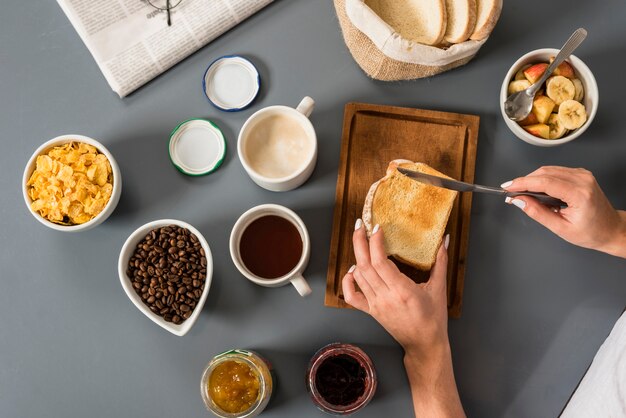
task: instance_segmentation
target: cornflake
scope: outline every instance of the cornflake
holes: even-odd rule
[[[36,167],[27,184],[28,194],[32,200],[31,208],[49,221],[64,225],[78,225],[89,221],[99,214],[107,204],[112,194],[113,188],[113,178],[111,165],[106,156],[98,151],[93,145],[77,142],[71,142],[54,148],[36,158]]]

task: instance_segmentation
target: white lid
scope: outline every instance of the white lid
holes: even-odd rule
[[[203,81],[203,86],[205,94],[211,103],[220,110],[227,111],[239,111],[249,106],[256,97],[260,88],[260,76],[255,66],[248,60],[239,56],[224,56],[213,62],[206,70]]]
[[[184,122],[177,126],[170,135],[169,152],[170,159],[177,169],[183,173],[188,175],[197,176],[208,174],[216,170],[223,162],[226,150],[226,145],[224,137],[220,129],[213,122],[203,119],[192,119]]]

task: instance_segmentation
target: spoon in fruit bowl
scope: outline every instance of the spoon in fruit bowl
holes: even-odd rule
[[[537,92],[546,80],[561,63],[572,54],[572,53],[583,41],[587,35],[587,31],[583,28],[579,28],[574,32],[563,46],[552,63],[547,68],[540,79],[532,85],[526,89],[512,94],[505,100],[504,109],[506,114],[512,121],[520,121],[527,117],[531,111],[534,97]]]

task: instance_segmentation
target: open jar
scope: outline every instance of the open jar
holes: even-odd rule
[[[349,415],[365,407],[371,400],[376,392],[377,380],[375,369],[372,361],[363,350],[351,344],[333,343],[319,349],[310,361],[306,376],[306,385],[314,404],[321,410],[332,415],[342,416]]]
[[[207,409],[220,418],[250,418],[255,417],[263,411],[271,398],[273,387],[273,381],[269,363],[253,351],[236,349],[215,356],[206,367],[202,376],[201,385],[201,392],[203,400]]]

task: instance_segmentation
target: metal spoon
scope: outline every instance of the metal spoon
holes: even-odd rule
[[[563,46],[552,63],[548,67],[540,79],[535,83],[525,90],[512,94],[508,97],[504,105],[505,112],[510,119],[514,121],[520,121],[527,117],[531,111],[534,97],[537,92],[546,80],[559,65],[580,45],[587,35],[587,31],[583,28],[579,28],[574,32]]]

